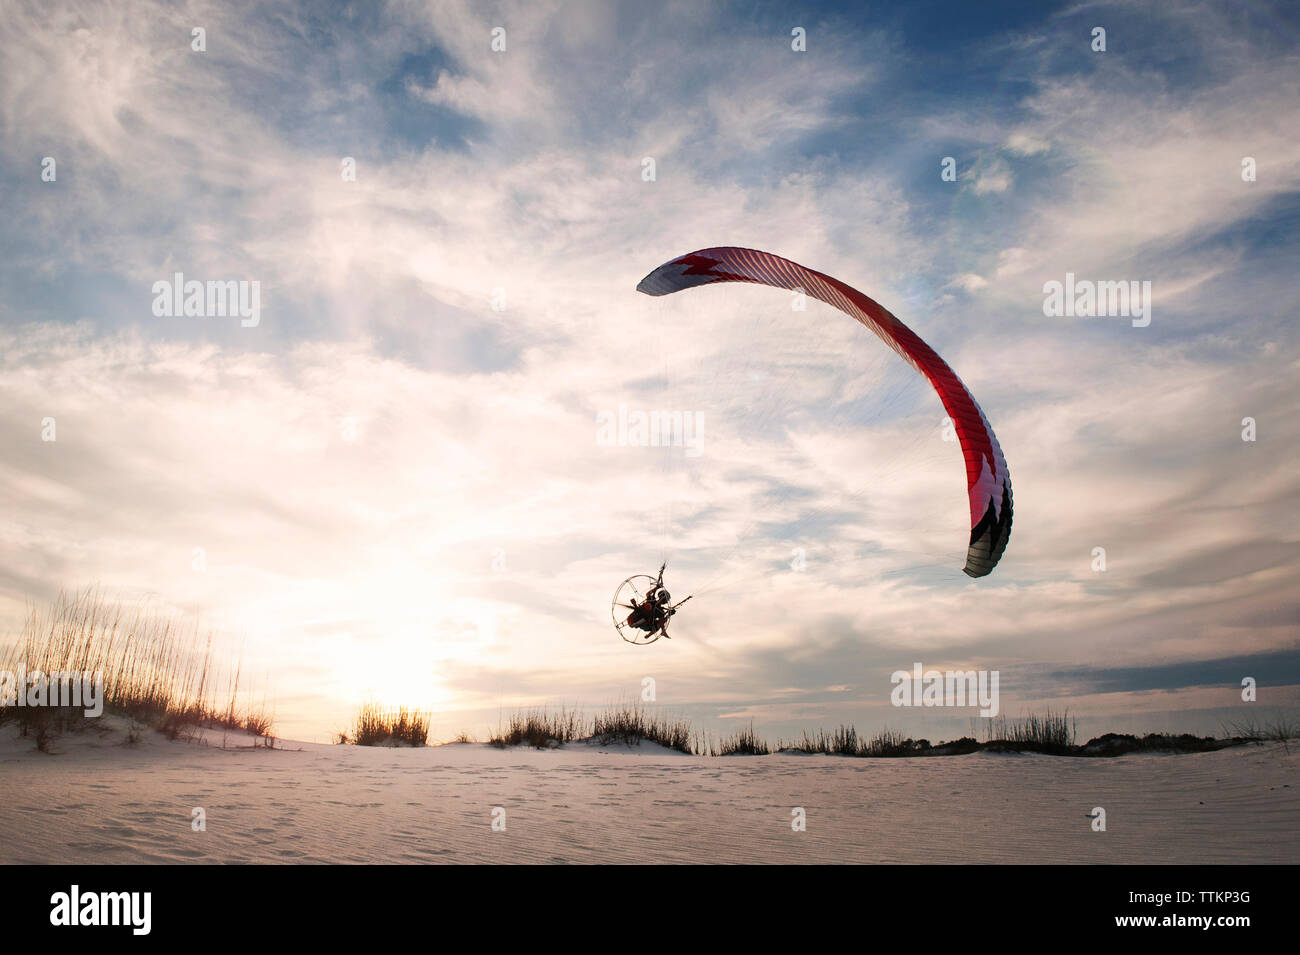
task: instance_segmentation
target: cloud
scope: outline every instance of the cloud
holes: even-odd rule
[[[974,192],[978,195],[982,195],[990,193],[1004,193],[1009,189],[1013,181],[1011,169],[1005,162],[999,159],[995,159],[970,173],[969,177],[973,183]]]
[[[975,292],[987,287],[990,283],[981,276],[973,273],[968,273],[957,276],[951,283],[953,287],[959,288],[969,293]]]
[[[1035,156],[1048,151],[1052,147],[1049,141],[1030,132],[1020,131],[1015,131],[1008,136],[1004,148],[1012,154],[1023,156]]]
[[[358,9],[316,19],[246,7],[61,5],[16,10],[0,26],[0,182],[13,198],[3,240],[0,488],[17,516],[0,534],[0,611],[13,624],[26,600],[95,581],[130,597],[195,608],[272,670],[308,734],[412,661],[387,692],[474,713],[508,700],[606,699],[644,675],[609,626],[608,594],[627,573],[653,569],[669,547],[681,585],[710,583],[655,671],[711,713],[879,705],[873,673],[933,656],[1005,667],[1133,666],[1135,691],[1145,668],[1289,646],[1296,593],[1296,519],[1292,238],[1270,215],[1296,193],[1294,54],[1243,40],[1218,41],[1213,17],[1196,36],[1219,83],[1200,85],[1133,57],[1070,72],[1052,58],[1069,24],[1037,33],[987,115],[953,107],[965,84],[932,89],[883,34],[829,20],[794,54],[786,25],[676,5],[670,26],[630,5],[564,5],[393,4],[384,20]],[[771,249],[841,278],[878,298],[936,346],[982,402],[1007,451],[1018,507],[1011,548],[995,576],[974,584],[958,573],[967,525],[956,448],[941,441],[942,409],[923,381],[860,328],[816,304],[800,315],[779,292],[731,287],[652,301],[633,292],[637,279],[671,255],[722,242]],[[699,462],[595,443],[595,415],[622,403],[703,412],[709,447]],[[1041,284],[1071,271],[1085,278],[1152,278],[1153,325],[1043,318]],[[263,324],[152,318],[149,286],[179,270],[199,279],[256,278],[263,286]],[[947,154],[973,156],[960,189],[914,177]],[[32,156],[58,157],[58,183],[39,183]],[[208,54],[189,50],[194,17],[208,25]],[[1240,155],[1259,159],[1259,181],[1240,181]],[[492,26],[507,27],[507,52],[489,50]],[[1240,440],[1244,415],[1259,419],[1258,441]],[[58,420],[58,441],[41,441],[43,418]],[[794,546],[809,557],[803,574],[788,568]],[[357,181],[340,177],[343,156],[357,159]],[[1174,11],[1170,22],[1197,31],[1195,16]],[[1109,555],[1105,574],[1091,569],[1096,546]],[[640,178],[645,155],[657,160],[655,181]]]

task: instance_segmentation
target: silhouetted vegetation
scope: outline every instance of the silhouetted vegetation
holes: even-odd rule
[[[491,745],[501,748],[517,745],[526,745],[542,749],[555,747],[588,736],[587,727],[579,711],[561,708],[558,712],[550,712],[540,709],[512,715],[505,727],[500,726],[488,741]]]
[[[770,755],[771,749],[767,743],[756,736],[751,722],[748,728],[737,732],[733,735],[724,737],[710,754],[722,756],[733,755]]]
[[[1096,756],[1118,756],[1135,752],[1170,752],[1187,753],[1212,751],[1234,745],[1235,740],[1218,740],[1212,737],[1197,737],[1190,734],[1173,735],[1152,733],[1141,737],[1128,734],[1108,733],[1090,740],[1079,748],[1082,752],[1073,755]]]
[[[577,741],[589,741],[603,745],[654,742],[687,754],[712,756],[798,753],[866,758],[897,758],[965,755],[982,751],[1028,753],[1075,757],[1110,757],[1136,752],[1205,752],[1253,741],[1283,741],[1296,738],[1296,726],[1284,722],[1266,727],[1247,725],[1231,739],[1153,733],[1142,737],[1109,733],[1077,746],[1075,723],[1066,713],[1033,714],[1016,719],[1002,717],[983,721],[982,741],[971,735],[933,745],[928,739],[913,739],[887,727],[866,738],[848,723],[831,730],[804,731],[798,740],[779,741],[775,747],[757,735],[752,725],[718,739],[694,729],[687,719],[655,714],[648,706],[624,703],[598,714],[589,725],[577,711],[561,710],[556,714],[537,709],[515,715],[488,740],[494,746],[528,745],[546,749]]]
[[[1018,719],[1009,719],[1004,715],[985,720],[985,744],[982,748],[997,751],[1035,752],[1059,755],[1073,755],[1076,724],[1069,720],[1067,712],[1056,714],[1049,710],[1043,717],[1034,714]]]
[[[273,720],[264,705],[253,707],[242,700],[239,667],[225,679],[214,665],[211,636],[201,640],[197,630],[182,634],[175,619],[106,600],[90,588],[73,597],[62,594],[44,610],[34,607],[28,614],[21,637],[4,655],[0,668],[16,674],[102,674],[104,714],[124,716],[173,738],[194,739],[204,727],[237,730],[270,739]],[[82,728],[93,720],[84,716],[85,706],[7,706],[0,700],[0,723],[16,721],[23,736],[32,736],[38,749],[48,752],[58,734]],[[18,685],[18,692],[27,692],[27,686]]]
[[[931,746],[928,740],[914,740],[888,728],[882,730],[869,738],[860,736],[853,725],[842,725],[830,733],[821,728],[811,735],[806,730],[799,740],[779,743],[777,752],[797,752],[815,754],[884,758],[923,755],[945,755],[950,753]],[[946,747],[953,744],[940,744]]]
[[[402,707],[387,709],[382,708],[376,703],[368,702],[363,704],[354,720],[351,730],[336,734],[336,743],[369,746],[427,746],[430,717],[429,713]]]
[[[1247,742],[1281,742],[1289,754],[1289,742],[1300,738],[1300,724],[1287,717],[1279,717],[1271,722],[1265,723],[1253,717],[1231,722],[1225,728],[1232,738]]]
[[[638,703],[623,703],[610,708],[606,712],[597,714],[593,721],[591,737],[603,745],[618,743],[629,745],[638,745],[643,741],[650,741],[687,754],[695,754],[697,743],[688,720],[663,714],[652,714],[648,708]]]

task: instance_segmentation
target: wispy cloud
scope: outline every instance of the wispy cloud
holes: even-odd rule
[[[874,699],[852,675],[943,657],[996,666],[1188,663],[1293,646],[1297,574],[1294,229],[1300,171],[1294,53],[1197,5],[1144,14],[1095,55],[1070,11],[992,39],[944,38],[952,75],[935,85],[909,59],[905,23],[867,24],[833,12],[810,24],[807,53],[790,49],[790,24],[684,3],[651,18],[633,4],[406,4],[309,16],[245,5],[15,5],[0,25],[0,187],[4,192],[0,489],[16,516],[0,530],[0,590],[11,626],[26,599],[91,582],[203,615],[246,645],[314,733],[366,692],[425,698],[465,713],[532,698],[602,700],[634,689],[648,665],[686,701],[732,707],[817,698],[823,714]],[[713,289],[655,302],[633,293],[636,280],[669,256],[719,242],[769,248],[844,279],[879,298],[937,346],[982,402],[1008,453],[1018,506],[1012,546],[995,576],[973,584],[959,574],[964,503],[938,400],[862,330],[815,304],[802,316],[771,290]],[[667,540],[683,587],[715,580],[677,639],[652,658],[619,644],[607,620],[612,585],[660,559]],[[711,444],[699,463],[595,443],[595,415],[622,402],[703,411]],[[1153,324],[1044,317],[1041,286],[1065,275],[1153,281]],[[154,318],[150,286],[180,270],[189,278],[259,280],[264,318],[255,330],[221,318]],[[1179,61],[1160,37],[1172,29],[1198,52]],[[959,157],[959,182],[940,180],[941,158]],[[810,551],[805,573],[785,566],[796,546]],[[57,159],[58,181],[41,182],[41,157]],[[189,48],[192,27],[207,29],[207,52]],[[1241,441],[1242,418],[1257,419],[1258,441]],[[987,87],[986,64],[1005,61],[1004,77]],[[57,442],[41,441],[44,419],[57,420]]]

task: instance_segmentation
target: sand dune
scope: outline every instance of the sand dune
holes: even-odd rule
[[[1135,755],[1106,760],[982,754],[927,759],[855,759],[821,756],[693,758],[652,746],[633,748],[578,744],[550,751],[456,744],[418,749],[387,749],[284,743],[276,750],[247,748],[247,738],[216,733],[201,743],[172,742],[151,733],[135,746],[123,745],[122,725],[107,719],[101,729],[63,737],[54,756],[39,753],[9,725],[0,735],[0,863],[546,862],[1175,863],[1282,863],[1300,858],[1298,751],[1268,744],[1194,755]],[[1092,832],[1087,814],[1098,805],[1107,811],[1107,832]],[[791,808],[806,810],[807,832],[791,831]],[[191,830],[192,808],[206,810],[206,831]],[[505,809],[505,831],[492,830],[493,807]]]

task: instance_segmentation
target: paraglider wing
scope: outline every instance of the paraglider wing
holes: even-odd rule
[[[639,283],[636,290],[656,297],[684,289],[722,282],[749,282],[790,290],[797,289],[842,311],[869,328],[932,384],[954,425],[965,459],[971,519],[971,536],[964,572],[973,578],[987,575],[1000,560],[1008,541],[1012,520],[1012,491],[1007,466],[994,432],[971,394],[939,355],[898,319],[868,296],[829,276],[768,252],[734,247],[703,249],[675,259],[654,270]]]

